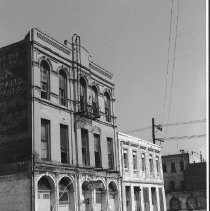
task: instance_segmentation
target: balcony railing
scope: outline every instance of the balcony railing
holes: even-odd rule
[[[95,104],[94,103],[92,104],[85,103],[85,102],[81,100],[79,103],[78,107],[78,111],[77,113],[82,116],[86,118],[92,119],[96,119],[100,118],[100,111],[99,107]]]

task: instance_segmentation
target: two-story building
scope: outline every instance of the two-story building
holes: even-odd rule
[[[162,161],[164,180],[166,194],[166,200],[167,210],[173,211],[178,210],[206,210],[206,164],[203,160],[201,153],[190,152],[192,153],[185,152],[182,149],[180,154],[176,154],[166,155],[162,156]]]
[[[87,50],[81,45],[79,36],[73,35],[72,40],[61,43],[38,29],[32,29],[23,40],[0,49],[0,210],[8,211],[19,210],[53,211],[60,210],[65,211],[70,210],[77,211],[120,210],[120,191],[121,185],[119,175],[119,163],[115,113],[114,108],[115,101],[114,92],[115,87],[112,79],[113,75],[109,72],[95,63]]]
[[[165,194],[163,177],[161,157],[161,147],[152,143],[123,133],[118,133],[119,144],[120,169],[122,176],[122,191],[123,207],[123,211],[166,211]]]

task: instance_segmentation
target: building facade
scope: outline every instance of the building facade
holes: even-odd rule
[[[119,174],[119,164],[116,120],[114,108],[115,101],[114,92],[115,87],[112,79],[113,75],[109,72],[95,63],[87,50],[81,45],[79,36],[74,35],[71,41],[67,41],[63,44],[37,29],[32,29],[23,40],[0,49],[0,183],[0,210],[9,211],[17,210],[52,211],[65,211],[69,210],[78,211],[121,210],[120,200],[121,196],[121,184]]]
[[[174,154],[170,155],[162,156],[162,162],[163,168],[166,197],[167,210],[175,211],[176,210],[206,210],[206,163],[204,162],[201,154],[192,152],[190,153],[182,151],[180,154]]]
[[[120,169],[122,176],[122,191],[123,207],[123,211],[166,211],[165,195],[164,186],[162,167],[161,156],[161,147],[157,145],[151,143],[128,135],[123,133],[119,133],[118,136],[120,148]]]

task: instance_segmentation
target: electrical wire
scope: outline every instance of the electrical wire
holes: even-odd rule
[[[165,140],[163,141],[168,140],[175,140],[188,139],[192,139],[204,137],[207,135],[205,134],[201,134],[197,135],[186,136],[174,137],[168,137],[164,138],[166,137],[162,138],[158,138],[156,139]]]
[[[171,36],[171,30],[172,32],[171,28],[172,24],[173,10],[173,0],[171,2],[170,22],[169,31],[168,45],[167,58],[167,68],[165,80],[166,81],[165,84],[164,100],[163,110],[162,125],[164,122],[165,112],[166,96],[167,92],[168,80],[169,64],[169,59],[170,61],[169,54],[170,50]]]
[[[172,123],[161,125],[161,127],[170,126],[177,126],[191,124],[196,124],[206,122],[206,119],[201,119],[203,120],[195,120],[182,122],[178,122]],[[125,133],[130,133],[139,132],[151,129],[153,127],[149,126],[148,127],[140,128],[141,129],[136,129],[128,131],[123,132]]]
[[[173,91],[174,75],[175,64],[176,54],[177,38],[178,34],[178,30],[179,16],[179,0],[178,1],[178,10],[177,14],[176,29],[175,39],[174,50],[173,60],[172,75],[171,84],[170,91],[169,106],[168,110],[167,123],[168,124],[170,113],[171,106],[172,96]],[[166,126],[166,132],[165,136],[167,136],[167,130],[168,132],[167,128],[168,129]]]

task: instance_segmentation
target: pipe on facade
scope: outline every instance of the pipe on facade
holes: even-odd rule
[[[31,199],[31,209],[32,211],[35,210],[35,195],[34,178],[34,141],[35,137],[34,132],[34,100],[34,87],[32,90],[32,103],[31,107],[32,111],[32,120],[31,118],[32,129],[31,133],[32,137],[31,154],[31,168],[32,172],[31,183],[31,192],[32,190]],[[31,70],[31,87],[33,83],[33,88],[34,86],[34,69],[32,63],[30,64]],[[33,45],[31,40],[29,45],[30,47],[30,57],[31,55],[30,62],[32,57],[34,60]],[[30,39],[32,40],[33,31],[32,31]]]

